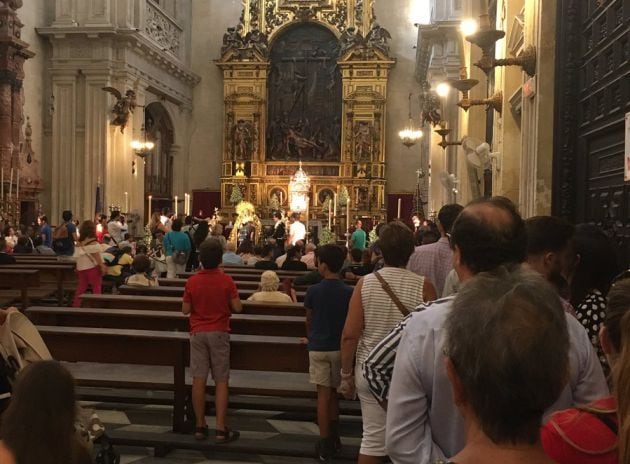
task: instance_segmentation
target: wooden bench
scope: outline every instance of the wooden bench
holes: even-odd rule
[[[121,329],[189,332],[189,317],[179,312],[122,309],[48,307],[34,306],[28,308],[26,313],[34,324],[50,326],[89,327]],[[275,316],[252,314],[234,314],[231,318],[230,325],[233,334],[301,337],[305,336],[305,316]]]
[[[57,293],[57,297],[59,306],[63,306],[63,300],[65,288],[75,284],[76,280],[75,267],[75,263],[34,264],[22,264],[4,265],[0,266],[0,270],[24,270],[28,269],[41,271],[39,273],[40,283],[43,284],[49,283],[55,286]]]
[[[139,296],[125,295],[101,295],[85,294],[81,296],[82,306],[92,308],[125,309],[153,310],[158,311],[172,311],[181,312],[182,302],[182,298],[172,297]],[[273,315],[282,316],[305,316],[305,311],[303,304],[297,303],[285,304],[263,303],[243,301],[243,314]]]
[[[178,297],[182,298],[184,293],[184,287],[144,287],[123,285],[118,288],[118,291],[123,295],[157,296],[172,297]],[[237,286],[238,292],[241,299],[245,300],[257,291],[253,289],[242,289]],[[305,297],[305,291],[297,291],[296,294],[298,302],[303,302]]]
[[[185,397],[186,393],[185,370],[189,363],[189,337],[188,333],[159,331],[71,327],[36,326],[55,359],[68,362],[84,362],[147,365],[172,367],[174,390],[173,431],[178,432],[185,432]],[[306,350],[297,337],[280,337],[241,335],[231,335],[230,369],[252,371],[308,373],[308,358]]]
[[[186,286],[187,279],[174,279],[160,278],[158,280],[160,287],[175,287],[182,288]],[[235,283],[238,289],[242,289],[257,290],[260,284],[259,281],[247,281],[235,280]]]
[[[28,294],[29,288],[35,288],[40,286],[40,271],[32,269],[0,269],[0,288],[5,289],[12,289],[19,290],[22,308],[25,309],[29,306],[29,298]]]

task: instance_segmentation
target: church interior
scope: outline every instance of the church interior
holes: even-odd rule
[[[471,344],[477,325],[457,311],[477,290],[484,334],[512,319],[499,308],[564,307],[569,322],[558,323],[556,336],[543,337],[556,321],[527,310],[498,333],[515,333],[511,341],[488,335],[488,349],[501,350],[501,362],[509,363],[511,342],[527,344],[525,334],[535,326],[538,350],[570,338],[569,354],[572,391],[553,408],[522,383],[514,365],[496,382],[515,382],[510,404],[536,399],[540,432],[522,448],[534,462],[630,462],[630,409],[621,398],[623,347],[622,307],[630,311],[630,294],[621,294],[630,264],[630,0],[0,0],[0,309],[0,464],[45,462],[144,463],[259,463],[356,462],[360,464],[475,463],[476,444],[463,438],[463,425],[485,436],[490,462],[515,462],[503,446],[509,421],[488,425],[491,406],[474,402],[485,349],[465,350],[454,342],[458,314],[469,323]],[[9,426],[24,410],[29,375],[36,377],[36,365],[49,370],[50,391],[59,394],[64,375],[71,376],[81,454],[54,434],[36,450],[19,451],[30,431]],[[593,444],[602,461],[567,458],[553,446],[564,425],[547,428],[558,414],[605,397],[612,400],[613,445]],[[412,330],[429,330],[430,305],[448,305],[449,318],[434,326],[438,341]],[[413,370],[425,384],[422,399],[402,377]],[[538,369],[561,370],[551,356]],[[463,372],[465,364],[480,367],[475,375]],[[575,374],[575,362],[594,369]],[[518,448],[522,434],[506,440]]]

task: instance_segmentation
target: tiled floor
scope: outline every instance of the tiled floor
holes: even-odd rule
[[[264,441],[275,440],[281,448],[283,443],[295,445],[296,441],[304,443],[314,443],[318,435],[318,429],[310,414],[267,411],[235,410],[230,412],[230,425],[241,432],[241,440]],[[153,457],[153,449],[147,448],[116,446],[121,455],[121,464],[137,463],[142,464],[197,464],[208,463],[219,464],[223,463],[238,464],[292,464],[313,463],[314,459],[308,458],[286,457],[211,451],[205,452],[190,450],[176,450],[171,452],[164,458]],[[170,433],[170,408],[165,406],[135,405],[114,405],[94,403],[85,403],[85,407],[94,408],[108,430],[119,432],[141,432],[159,434]],[[344,445],[355,448],[360,444],[361,426],[359,417],[343,417],[341,425],[342,439]],[[208,416],[207,421],[211,428],[214,423],[214,417]]]

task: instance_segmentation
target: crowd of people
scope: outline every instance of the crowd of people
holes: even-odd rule
[[[186,282],[181,310],[190,316],[192,396],[196,419],[195,438],[203,441],[210,432],[205,420],[206,377],[211,374],[216,386],[216,443],[228,443],[239,438],[239,432],[228,425],[230,315],[243,309],[233,278],[221,270],[221,264],[247,265],[263,270],[259,289],[250,300],[286,304],[295,303],[295,286],[308,286],[303,304],[306,310],[305,344],[309,354],[309,381],[317,387],[318,460],[326,462],[341,450],[339,396],[360,401],[363,429],[358,464],[384,464],[388,456],[394,464],[469,463],[629,463],[630,455],[630,272],[621,273],[613,243],[603,231],[592,225],[573,226],[563,219],[545,216],[523,219],[514,204],[506,198],[497,197],[441,207],[435,225],[415,233],[404,223],[394,222],[378,227],[378,239],[370,244],[359,221],[347,248],[334,243],[316,247],[302,234],[295,216],[287,229],[278,214],[267,244],[259,247],[246,238],[237,245],[227,242],[220,232],[176,217],[164,221],[158,214],[151,219],[152,245],[144,250],[125,243],[124,229],[99,236],[93,220],[72,228],[71,216],[64,215],[68,238],[72,238],[79,276],[79,291],[90,285],[97,292],[110,255],[118,258],[117,265],[131,267],[136,273],[127,283],[150,286],[158,248],[163,255],[167,277],[200,267]],[[278,278],[278,269],[309,271],[289,281]],[[56,229],[40,235],[61,241]],[[112,245],[121,248],[120,256],[111,250]],[[9,440],[3,444],[17,454]],[[109,250],[102,248],[109,235]]]

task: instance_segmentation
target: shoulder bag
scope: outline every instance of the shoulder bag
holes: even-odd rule
[[[374,272],[374,274],[383,289],[388,295],[401,313],[402,313],[404,317],[408,316],[410,313],[393,291],[390,286],[380,274],[379,272]]]

